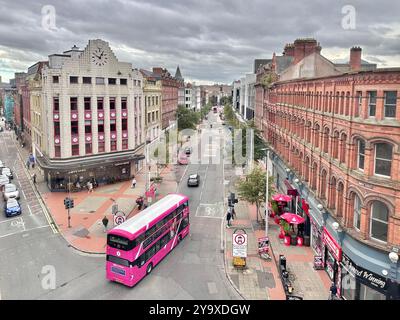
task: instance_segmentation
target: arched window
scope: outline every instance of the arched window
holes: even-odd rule
[[[330,202],[329,200],[328,206],[333,209],[335,208],[336,204],[336,178],[334,177],[332,177],[330,185]]]
[[[336,213],[338,217],[342,217],[343,215],[343,201],[344,203],[343,195],[344,187],[342,183],[340,181],[337,188],[338,195],[337,206],[337,208]]]
[[[338,158],[339,144],[339,132],[335,131],[337,132],[334,132],[333,140],[332,157],[336,159]]]
[[[314,146],[315,148],[319,148],[319,142],[320,126],[317,124],[316,123],[314,130],[315,130],[314,133]]]
[[[346,154],[346,146],[347,136],[344,132],[341,137],[340,146],[340,156],[339,160],[342,164],[343,163],[345,162]]]
[[[310,160],[307,156],[305,162],[304,174],[304,177],[305,181],[309,181],[310,164]]]
[[[358,139],[357,142],[357,168],[360,170],[364,170],[365,160],[365,141],[361,139]]]
[[[328,127],[325,127],[324,132],[324,137],[323,150],[325,153],[329,153],[329,139],[330,131]]]
[[[391,177],[391,170],[392,156],[393,148],[390,144],[384,143],[377,143],[375,146],[375,166],[374,174],[379,175]]]
[[[355,229],[360,230],[361,214],[361,201],[358,195],[356,194],[354,194],[353,211],[353,225]]]
[[[389,215],[389,211],[386,205],[379,201],[374,201],[371,206],[371,214],[370,233],[370,237],[373,239],[386,242],[387,241],[388,221]]]
[[[317,188],[317,183],[318,167],[316,162],[314,162],[312,167],[311,174],[311,188],[314,190],[318,189]]]
[[[327,180],[327,174],[326,170],[322,170],[321,177],[321,182],[320,187],[321,197],[322,199],[326,199]]]

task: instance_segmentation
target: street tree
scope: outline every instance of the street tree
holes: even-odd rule
[[[199,119],[200,117],[199,113],[189,109],[182,105],[179,105],[177,110],[178,128],[179,131],[186,129],[191,129],[195,130],[196,129],[196,125],[199,123]]]
[[[236,189],[240,200],[244,200],[252,204],[256,204],[257,216],[257,221],[258,223],[259,210],[262,204],[265,203],[266,189],[266,173],[258,166],[253,169],[251,173],[244,178],[237,181],[236,185]],[[271,194],[273,182],[273,177],[269,177],[269,189],[268,200],[272,199],[271,198]]]

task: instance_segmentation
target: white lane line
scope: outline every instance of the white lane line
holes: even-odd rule
[[[52,226],[49,225],[43,225],[45,226],[40,226],[28,229],[27,228],[26,230],[24,226],[24,230],[20,231],[7,234],[3,235],[0,236],[0,238],[4,238],[9,236],[21,233],[30,231],[43,228],[50,227]]]
[[[27,206],[30,213],[29,216],[32,216],[33,214],[29,205],[29,203]]]
[[[21,191],[23,195],[23,196],[25,199],[26,200],[27,199],[23,190],[22,189],[21,187]]]
[[[1,293],[1,289],[0,292],[0,300],[2,300]]]

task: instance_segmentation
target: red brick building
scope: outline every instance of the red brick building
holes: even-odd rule
[[[278,74],[273,62],[257,73],[255,119],[257,126],[272,149],[273,171],[278,188],[285,192],[295,188],[299,196],[296,201],[308,202],[309,235],[313,249],[324,261],[325,269],[339,288],[339,295],[347,299],[392,299],[400,297],[399,292],[400,272],[398,264],[390,261],[388,254],[400,245],[400,107],[398,100],[400,89],[400,68],[379,69],[361,59],[361,48],[351,48],[349,64],[334,64],[320,54],[321,48],[313,39],[300,40],[285,47],[284,54],[293,57],[291,65]],[[348,271],[349,265],[364,272],[369,272],[384,285],[377,289],[375,284]],[[344,285],[342,281],[348,280],[350,276],[354,278],[354,289]],[[339,229],[335,228],[334,222],[339,223]]]
[[[169,121],[175,121],[176,117],[176,113],[178,106],[178,90],[180,86],[180,81],[171,76],[167,69],[157,67],[153,67],[153,73],[161,78],[162,84],[162,103],[161,107],[162,125],[162,129],[166,129],[170,125]]]

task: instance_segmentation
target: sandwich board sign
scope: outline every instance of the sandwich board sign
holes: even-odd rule
[[[247,235],[243,229],[236,229],[233,234],[232,237],[232,250],[233,262],[234,266],[244,267],[246,265],[247,251]],[[243,231],[240,234],[239,231]]]

